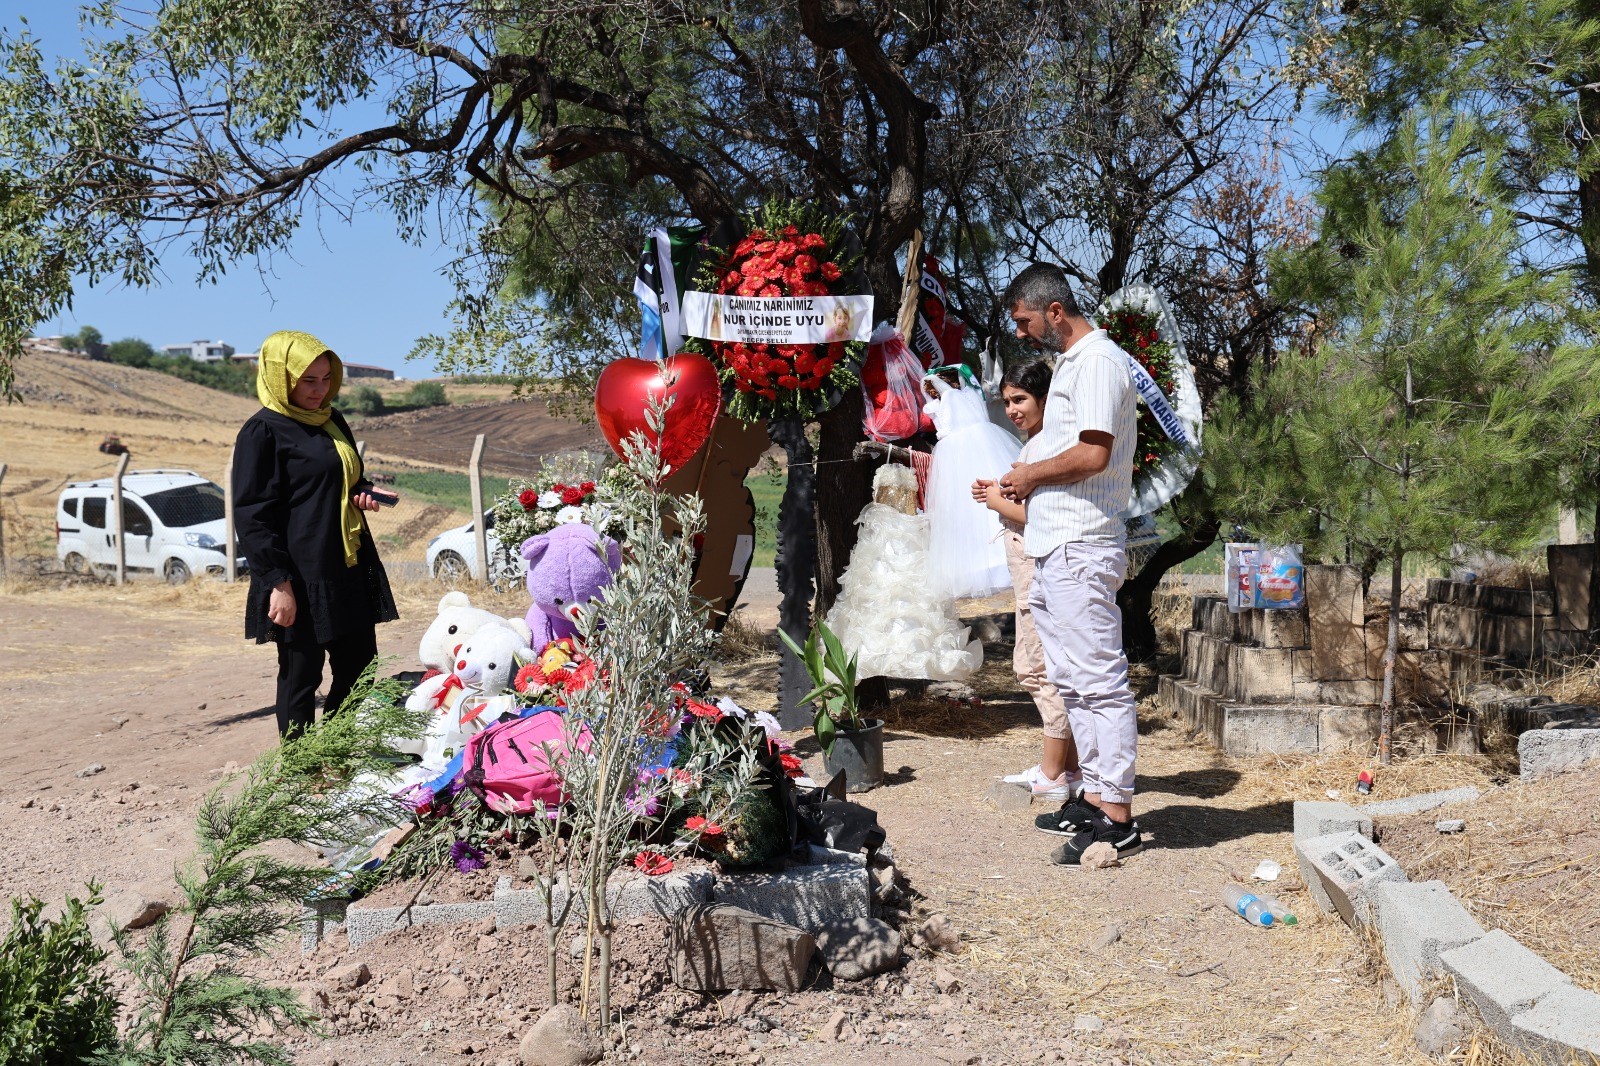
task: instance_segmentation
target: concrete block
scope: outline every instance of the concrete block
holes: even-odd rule
[[[1474,801],[1480,797],[1480,791],[1474,786],[1464,786],[1459,788],[1432,792],[1366,804],[1359,808],[1364,814],[1375,817],[1410,815],[1430,811],[1450,804]]]
[[[1541,642],[1541,636],[1549,621],[1545,618],[1484,612],[1480,617],[1475,647],[1485,654],[1514,663],[1526,663],[1536,656]]]
[[[1258,614],[1257,639],[1262,646],[1268,648],[1307,648],[1309,644],[1309,628],[1306,614],[1302,611],[1290,610],[1263,610],[1252,613]]]
[[[1315,676],[1321,680],[1344,680],[1365,677],[1364,598],[1359,568],[1352,566],[1308,566],[1306,570],[1306,587],[1311,647],[1315,662]]]
[[[318,899],[305,901],[302,905],[301,920],[301,948],[304,953],[310,953],[334,931],[344,927],[349,901],[344,899]]]
[[[1229,683],[1229,650],[1235,646],[1230,643],[1204,634],[1196,634],[1194,642],[1195,657],[1188,676],[1202,688],[1217,693],[1225,692]]]
[[[1414,1003],[1420,999],[1427,978],[1443,971],[1440,954],[1472,942],[1485,935],[1485,930],[1453,896],[1442,881],[1430,881],[1422,883],[1388,882],[1377,884],[1370,893],[1385,957],[1396,980]]]
[[[1544,714],[1544,709],[1555,705],[1549,696],[1525,696],[1505,695],[1503,690],[1481,686],[1476,692],[1469,694],[1469,701],[1474,702],[1482,728],[1516,736],[1527,730],[1541,728],[1548,719]]]
[[[1576,987],[1558,989],[1543,997],[1530,1009],[1512,1016],[1506,1035],[1510,1042],[1547,1061],[1564,1063],[1600,1061],[1600,995]]]
[[[1214,740],[1222,750],[1232,755],[1278,754],[1296,752],[1314,752],[1318,750],[1319,708],[1288,704],[1247,704],[1225,703],[1222,708],[1220,737]]]
[[[1547,548],[1547,561],[1555,603],[1555,625],[1559,630],[1582,631],[1588,629],[1590,618],[1590,582],[1595,556],[1594,544],[1552,545]]]
[[[687,908],[710,901],[715,875],[708,869],[693,869],[652,877],[631,871],[618,871],[607,886],[608,906],[613,916],[619,918],[657,916],[670,919]],[[538,888],[515,889],[509,879],[502,879],[493,897],[492,904],[498,927],[506,928],[521,925],[543,925],[546,920],[545,904]],[[587,902],[581,894],[572,901],[570,916],[583,919],[587,914]],[[569,890],[565,883],[557,883],[553,903],[558,912],[565,906]]]
[[[1600,761],[1600,729],[1562,728],[1545,728],[1523,732],[1517,741],[1521,780],[1528,781],[1576,769]]]
[[[1309,648],[1293,649],[1291,659],[1293,678],[1296,684],[1315,683],[1316,679],[1315,657]]]
[[[474,902],[412,906],[408,912],[401,907],[369,908],[353,905],[347,909],[345,926],[350,947],[354,948],[389,932],[418,925],[433,925],[468,924],[495,915],[495,904],[489,900]]]
[[[1190,629],[1194,631],[1205,631],[1211,603],[1220,601],[1226,606],[1226,599],[1210,595],[1194,595],[1191,601],[1191,620]]]
[[[1399,653],[1395,673],[1396,697],[1402,700],[1411,700],[1427,706],[1442,706],[1452,702],[1451,656],[1447,650],[1408,650]]]
[[[1294,690],[1296,701],[1348,706],[1380,703],[1381,697],[1381,682],[1366,678],[1347,680],[1302,682],[1295,685]]]
[[[1369,894],[1378,883],[1407,881],[1407,877],[1395,860],[1374,843],[1354,831],[1345,831],[1294,842],[1302,876],[1312,896],[1325,911],[1336,912],[1349,925],[1365,924],[1370,918]]]
[[[1457,988],[1472,999],[1486,1024],[1503,1036],[1510,1037],[1510,1019],[1534,1007],[1540,1000],[1554,992],[1572,987],[1569,978],[1505,932],[1495,930],[1472,942],[1440,953],[1442,967],[1456,978]]]
[[[1588,650],[1589,644],[1587,632],[1580,630],[1546,629],[1541,631],[1539,653],[1543,658],[1567,658],[1583,654]]]
[[[1226,602],[1222,600],[1211,600],[1208,604],[1203,630],[1206,635],[1222,641],[1229,641],[1233,640],[1235,623],[1234,618],[1228,610]]]
[[[1259,639],[1261,617],[1265,612],[1252,609],[1231,613],[1231,631],[1229,639],[1236,643],[1255,644]]]
[[[1295,696],[1292,665],[1292,652],[1288,649],[1232,645],[1228,647],[1227,686],[1216,690],[1234,699],[1247,702],[1291,701]]]
[[[1548,589],[1535,589],[1477,584],[1471,587],[1475,592],[1472,605],[1494,614],[1521,616],[1549,617],[1555,614],[1555,594]]]
[[[1353,831],[1370,840],[1373,834],[1373,824],[1370,816],[1345,803],[1336,801],[1296,801],[1293,806],[1293,836],[1296,841],[1310,839],[1336,833]]]
[[[1426,580],[1425,591],[1425,599],[1427,603],[1453,604],[1458,602],[1457,597],[1459,590],[1465,586],[1461,583],[1441,578],[1430,578]]]
[[[1321,704],[1319,708],[1318,729],[1318,751],[1366,750],[1379,733],[1380,719],[1378,709],[1367,705]]]
[[[1480,646],[1480,625],[1485,613],[1475,608],[1464,607],[1449,603],[1430,603],[1427,608],[1429,647],[1439,649],[1477,650]]]
[[[728,874],[717,878],[711,889],[714,903],[730,905],[814,933],[829,923],[871,917],[870,879],[866,869],[849,865],[796,866],[775,874]]]

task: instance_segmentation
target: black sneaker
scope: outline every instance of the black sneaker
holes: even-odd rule
[[[1091,827],[1100,813],[1099,808],[1088,802],[1079,794],[1066,802],[1056,811],[1038,815],[1035,821],[1036,829],[1053,835],[1073,836]]]
[[[1069,842],[1052,852],[1051,859],[1053,863],[1075,869],[1081,867],[1081,857],[1091,844],[1102,842],[1110,844],[1116,852],[1116,858],[1120,861],[1143,850],[1143,839],[1136,820],[1125,823],[1114,823],[1098,812],[1093,825],[1074,836]]]

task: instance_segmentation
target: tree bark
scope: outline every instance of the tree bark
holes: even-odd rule
[[[1208,509],[1193,524],[1184,526],[1178,535],[1162,543],[1151,558],[1118,592],[1117,600],[1123,616],[1123,639],[1126,654],[1130,661],[1149,661],[1159,652],[1159,641],[1152,617],[1153,596],[1163,577],[1175,567],[1205,551],[1216,539],[1221,530],[1222,520]]]
[[[1403,587],[1403,552],[1397,547],[1391,558],[1391,576],[1389,614],[1384,664],[1379,745],[1379,761],[1381,766],[1389,766],[1391,761],[1395,698],[1394,688],[1400,629],[1400,606]]]
[[[812,601],[818,561],[818,532],[826,534],[815,500],[816,472],[813,453],[802,422],[792,419],[769,424],[769,437],[783,448],[788,462],[785,488],[779,510],[776,574],[780,597],[779,628],[799,645],[804,646],[812,623]],[[801,706],[800,699],[812,686],[804,665],[785,646],[780,649],[778,718],[785,728],[800,728],[810,724],[810,712]]]

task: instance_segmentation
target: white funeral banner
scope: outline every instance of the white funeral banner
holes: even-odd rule
[[[848,341],[868,342],[872,331],[873,296],[865,295],[785,297],[748,297],[689,291],[683,294],[681,323],[684,334],[716,342],[811,345]]]

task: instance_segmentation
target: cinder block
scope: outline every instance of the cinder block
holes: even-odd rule
[[[1370,840],[1373,834],[1373,824],[1370,816],[1345,803],[1336,801],[1296,801],[1293,806],[1293,836],[1296,841],[1305,840],[1332,834],[1353,831]]]
[[[813,933],[828,923],[859,918],[870,918],[870,878],[866,869],[849,865],[834,865],[794,867],[775,874],[729,874],[717,878],[712,888],[713,902],[734,906]]]
[[[407,911],[402,907],[367,908],[352,904],[347,910],[345,924],[349,945],[353,948],[394,930],[420,925],[468,924],[494,915],[495,909],[492,901],[413,906]]]
[[[652,877],[625,870],[615,874],[607,889],[608,905],[612,915],[618,918],[657,916],[669,919],[689,907],[710,901],[715,875],[705,869],[693,869]],[[509,878],[502,878],[494,894],[492,905],[498,926],[543,925],[547,917],[543,897],[537,888],[515,889]],[[557,883],[552,901],[557,913],[565,906],[569,890],[565,883]],[[582,918],[587,916],[587,901],[581,894],[572,900],[571,917]]]
[[[1528,1010],[1551,993],[1571,987],[1571,979],[1501,930],[1493,930],[1475,941],[1440,953],[1442,967],[1456,978],[1458,988],[1473,1000],[1486,1024],[1506,1038],[1511,1038],[1510,1019]]]
[[[1408,650],[1400,653],[1397,660],[1395,678],[1397,699],[1410,700],[1428,706],[1441,706],[1451,703],[1452,689],[1450,670],[1451,660],[1449,652],[1442,650]]]
[[[1212,602],[1222,601],[1225,606],[1226,600],[1215,596],[1207,595],[1194,595],[1191,602],[1191,631],[1204,631]]]
[[[1291,649],[1230,645],[1227,671],[1227,687],[1216,690],[1234,699],[1249,702],[1289,701],[1295,697]]]
[[[1318,738],[1319,752],[1365,750],[1378,735],[1380,723],[1378,708],[1367,705],[1322,704],[1319,708]]]
[[[1459,788],[1432,792],[1366,804],[1359,808],[1364,814],[1375,817],[1410,815],[1430,811],[1450,804],[1475,801],[1481,796],[1479,790],[1473,786],[1464,786]]]
[[[1381,682],[1366,678],[1336,681],[1320,681],[1296,686],[1297,698],[1310,702],[1346,706],[1376,704],[1381,701]]]
[[[1265,704],[1259,705],[1223,703],[1220,736],[1214,740],[1221,749],[1231,755],[1276,754],[1317,751],[1319,708],[1291,704]]]
[[[1430,881],[1422,883],[1388,882],[1375,885],[1370,894],[1385,957],[1396,980],[1413,1002],[1419,1000],[1427,977],[1443,971],[1440,954],[1470,943],[1485,935],[1485,931],[1454,897],[1442,881]]]
[[[349,901],[344,899],[317,899],[305,901],[302,906],[301,927],[301,948],[304,953],[310,953],[335,930],[344,927]]]
[[[1196,658],[1189,678],[1208,691],[1222,693],[1226,691],[1229,681],[1229,650],[1235,646],[1228,642],[1202,634],[1197,634],[1194,644]]]
[[[1257,638],[1262,646],[1269,648],[1287,648],[1300,649],[1309,647],[1309,629],[1305,612],[1296,610],[1263,610],[1254,613],[1260,615]]]
[[[1563,1063],[1600,1061],[1600,995],[1574,987],[1558,989],[1541,998],[1532,1008],[1512,1016],[1507,1036],[1512,1043],[1545,1060]]]
[[[1235,624],[1233,615],[1229,612],[1226,602],[1221,600],[1213,600],[1209,602],[1203,629],[1206,635],[1222,641],[1232,641]]]
[[[1523,732],[1517,741],[1521,780],[1529,781],[1579,768],[1600,760],[1600,729],[1566,728],[1543,728]]]
[[[1347,831],[1296,841],[1295,848],[1302,876],[1312,896],[1325,911],[1336,912],[1350,925],[1365,924],[1370,916],[1369,894],[1378,883],[1407,881],[1407,877],[1395,860],[1382,849],[1355,831]]]
[[[1254,643],[1256,639],[1256,630],[1261,612],[1252,609],[1235,612],[1228,612],[1224,603],[1222,612],[1226,620],[1226,639],[1238,643]]]
[[[1547,561],[1555,602],[1555,624],[1558,629],[1581,632],[1588,629],[1590,618],[1590,581],[1595,557],[1594,544],[1552,545],[1547,548]]]
[[[1344,680],[1365,677],[1364,596],[1359,568],[1352,566],[1311,566],[1306,568],[1306,587],[1311,648],[1314,656],[1316,677],[1321,680]]]

